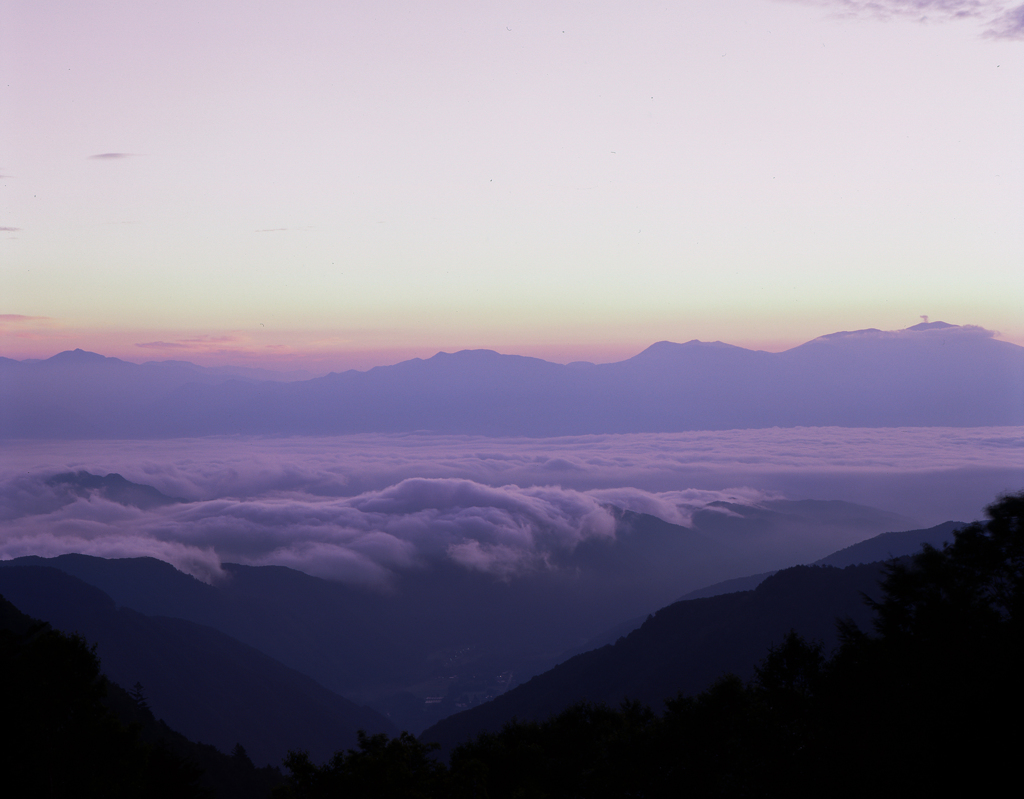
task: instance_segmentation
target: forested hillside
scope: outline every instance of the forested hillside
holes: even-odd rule
[[[840,621],[841,647],[829,658],[820,645],[792,634],[768,651],[749,683],[729,674],[698,695],[668,697],[662,716],[637,701],[616,708],[583,702],[541,723],[512,720],[498,733],[482,735],[455,750],[447,772],[428,761],[429,745],[410,740],[363,739],[359,750],[340,754],[321,768],[295,755],[289,789],[290,796],[373,795],[366,780],[374,774],[397,775],[404,796],[578,797],[773,796],[931,796],[957,792],[991,796],[1016,780],[1019,739],[1015,723],[1024,707],[1024,693],[1019,678],[1024,661],[1024,492],[989,507],[989,522],[969,525],[942,551],[927,545],[910,563],[892,563],[885,572],[880,599],[867,602],[874,613],[873,634],[848,621]]]
[[[1018,739],[1013,727],[1024,706],[1019,676],[1024,663],[1024,491],[991,505],[987,522],[968,525],[942,550],[927,545],[911,559],[890,561],[887,566],[805,567],[778,573],[754,591],[672,605],[618,645],[619,672],[587,668],[565,682],[605,682],[604,691],[548,717],[508,719],[500,729],[477,735],[454,748],[448,761],[436,759],[430,739],[360,733],[356,745],[322,762],[297,749],[285,758],[288,780],[274,789],[276,797],[678,796],[682,788],[692,796],[798,796],[930,796],[951,790],[993,793],[1015,775]],[[4,754],[4,773],[20,795],[199,796],[209,789],[222,796],[266,796],[275,778],[272,770],[257,770],[240,747],[230,757],[190,744],[153,720],[140,685],[132,696],[107,684],[87,643],[25,617],[6,602],[0,605],[3,680],[7,718],[23,733]],[[844,595],[871,574],[882,576],[860,619],[839,618],[836,650],[791,631],[762,652],[749,679],[725,673],[699,694],[676,690],[649,705],[637,698],[658,668],[673,661],[667,652],[624,646],[630,639],[672,645],[670,636],[655,635],[680,609],[743,604],[751,632],[776,616],[815,636],[799,614],[817,612],[806,607],[808,595],[827,607],[829,591]],[[679,647],[711,655],[716,626],[713,613],[679,639]],[[616,705],[611,697],[625,686],[626,701]],[[671,685],[668,674],[649,685]],[[804,593],[787,582],[806,583]]]
[[[237,746],[229,757],[210,745],[195,744],[154,718],[140,683],[130,692],[102,676],[94,648],[78,635],[64,633],[26,615],[0,595],[0,699],[3,709],[5,743],[0,749],[0,767],[5,795],[23,797],[145,797],[233,799],[264,797],[283,779],[278,767],[256,769],[243,748]]]

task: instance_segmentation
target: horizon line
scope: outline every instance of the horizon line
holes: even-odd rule
[[[64,354],[78,352],[141,366],[146,364],[181,363],[212,370],[226,369],[281,374],[300,373],[311,378],[349,371],[365,372],[377,368],[393,366],[411,361],[426,360],[442,355],[453,355],[469,352],[487,352],[507,357],[528,358],[563,366],[576,365],[605,365],[619,363],[638,356],[659,345],[685,346],[695,344],[728,346],[752,352],[780,354],[816,341],[851,335],[875,333],[882,334],[895,334],[909,331],[920,332],[931,330],[964,330],[979,333],[1015,346],[1021,345],[999,338],[999,332],[971,324],[956,325],[939,320],[932,322],[927,321],[899,329],[863,328],[826,333],[777,350],[748,347],[719,340],[707,341],[697,338],[679,342],[666,339],[656,341],[626,356],[611,360],[590,360],[580,359],[558,360],[486,347],[468,347],[434,350],[431,355],[406,357],[380,362],[361,368],[310,368],[301,364],[310,360],[321,361],[330,359],[331,354],[309,351],[272,355],[276,363],[244,363],[245,359],[267,358],[268,354],[251,350],[226,348],[218,351],[195,350],[181,354],[187,357],[137,360],[119,355],[107,355],[98,351],[81,347],[60,350],[46,357],[33,356],[22,358],[4,356],[0,358],[17,362],[45,362]],[[414,347],[397,347],[372,349],[361,355],[372,352],[407,351],[418,349]],[[222,359],[217,363],[201,363],[212,357]],[[225,361],[234,354],[244,362]],[[349,357],[357,353],[349,352]]]

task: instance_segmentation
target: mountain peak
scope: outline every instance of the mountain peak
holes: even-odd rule
[[[881,330],[877,328],[871,328],[848,331],[840,331],[819,336],[806,344],[812,344],[824,342],[831,342],[848,339],[896,339],[904,337],[908,334],[936,330],[944,330],[958,336],[963,335],[992,337],[992,332],[980,327],[972,325],[956,325],[938,321],[933,322],[923,322],[904,329],[896,330]]]
[[[506,356],[494,350],[486,349],[463,349],[452,353],[446,352],[439,352],[427,360],[432,360],[436,359],[440,360],[456,358],[463,360],[472,360],[476,361],[487,360],[496,360]]]
[[[923,322],[913,326],[906,328],[906,330],[919,331],[934,329],[951,328],[961,327],[940,321],[936,321],[934,322]]]
[[[107,357],[100,354],[84,350],[79,347],[74,350],[64,351],[53,356],[45,360],[46,363],[67,365],[70,364],[97,364],[105,362],[116,362],[121,363],[120,359]]]
[[[151,485],[133,483],[117,473],[111,473],[104,476],[96,475],[84,470],[68,472],[54,475],[46,481],[49,486],[62,487],[79,496],[86,497],[95,491],[110,501],[127,506],[133,506],[146,510],[167,505],[182,503],[187,501],[179,498],[167,496]]]
[[[830,334],[826,334],[813,339],[811,343],[818,341],[826,341],[856,336],[875,335],[883,333],[883,331],[877,328],[868,328],[849,331],[838,331]]]
[[[659,341],[642,350],[635,358],[655,358],[671,356],[682,351],[691,351],[697,349],[735,350],[740,348],[720,341],[706,342],[696,339],[682,343],[667,341]]]

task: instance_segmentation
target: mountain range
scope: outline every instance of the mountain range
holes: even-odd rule
[[[0,360],[0,438],[152,438],[228,434],[325,434],[420,431],[501,436],[536,436],[830,425],[852,427],[1018,425],[1024,423],[1024,348],[998,339],[982,328],[931,321],[899,331],[865,330],[828,334],[781,353],[754,351],[718,342],[658,343],[622,362],[556,364],[533,358],[474,349],[391,365],[287,382],[259,379],[263,374],[230,374],[177,361],[137,364],[78,350],[35,361]]]
[[[839,643],[836,619],[851,620],[862,629],[871,629],[872,613],[864,598],[879,599],[878,585],[888,561],[918,552],[924,543],[941,548],[964,524],[948,522],[927,529],[884,533],[826,556],[816,563],[724,582],[699,590],[643,619],[608,631],[575,656],[486,703],[445,718],[421,733],[421,740],[439,742],[445,752],[482,732],[497,732],[508,720],[541,721],[580,701],[599,702],[615,707],[626,698],[657,707],[677,693],[697,694],[726,672],[748,680],[771,646],[779,646],[790,629],[822,644],[827,655]]]
[[[896,534],[913,524],[906,517],[851,502],[773,499],[701,501],[676,524],[602,498],[594,510],[609,522],[602,535],[582,535],[571,546],[529,549],[507,572],[451,557],[481,547],[470,526],[497,518],[507,492],[484,500],[466,498],[470,482],[438,479],[400,482],[401,491],[329,505],[338,520],[359,519],[384,507],[393,530],[402,531],[413,511],[430,517],[429,541],[451,526],[451,543],[417,551],[375,583],[324,579],[249,556],[208,553],[216,565],[199,580],[155,558],[104,558],[75,554],[0,561],[0,591],[29,613],[93,639],[111,676],[124,683],[143,682],[154,710],[182,732],[227,750],[237,741],[259,762],[279,763],[286,748],[307,748],[317,761],[354,742],[355,730],[421,732],[449,747],[477,732],[496,729],[511,717],[544,718],[577,698],[615,703],[626,695],[656,704],[676,690],[698,691],[726,669],[744,675],[791,626],[832,645],[836,615],[864,619],[861,592],[870,593],[879,576],[878,561],[946,540],[958,523]],[[716,342],[658,343],[625,362],[560,364],[477,349],[315,378],[200,367],[181,362],[135,364],[78,350],[41,361],[0,360],[0,439],[144,439],[214,435],[314,435],[414,431],[520,437],[798,426],[987,426],[1024,424],[1024,350],[979,328],[934,322],[898,331],[864,330],[831,334],[782,353],[757,352]],[[223,497],[201,499],[164,481],[162,489],[82,469],[89,461],[70,459],[58,466],[13,476],[0,508],[13,529],[47,533],[51,524],[88,532],[102,519],[118,520],[128,534],[177,523],[178,538],[189,542],[197,521],[221,518]],[[270,518],[287,503],[303,511],[282,529],[322,524],[319,508],[295,495],[262,503],[237,503],[248,516]],[[510,534],[528,524],[532,536],[555,530],[554,520],[511,515]],[[459,528],[437,510],[441,491],[456,492]],[[237,537],[270,536],[269,522]],[[220,540],[229,541],[235,529],[225,524]]]
[[[576,653],[605,631],[644,616],[707,582],[816,559],[840,542],[858,541],[905,524],[901,516],[865,506],[839,501],[764,500],[753,506],[715,500],[694,513],[688,527],[609,505],[615,535],[589,537],[571,548],[548,551],[540,563],[503,575],[469,568],[449,558],[423,559],[398,573],[393,583],[376,587],[321,579],[288,568],[222,563],[224,577],[207,584],[153,558],[107,559],[70,554],[50,559],[29,556],[0,562],[0,567],[21,564],[55,566],[100,588],[119,605],[153,616],[181,618],[220,630],[317,680],[327,688],[390,714],[400,726],[417,731],[462,704],[482,701]],[[160,508],[188,503],[113,473],[102,476],[79,470],[39,479],[61,491],[61,501],[98,498],[130,508]],[[440,699],[424,705],[429,695]]]
[[[458,581],[458,572],[444,573],[390,596],[377,596],[281,567],[228,567],[229,581],[212,587],[152,558],[108,559],[68,554],[55,558],[26,557],[0,562],[0,592],[24,611],[98,643],[100,656],[111,677],[126,684],[144,683],[155,713],[183,733],[226,750],[239,741],[259,763],[278,762],[286,748],[304,747],[322,759],[337,747],[351,745],[354,729],[418,731],[462,709],[482,707],[431,733],[450,744],[469,729],[484,729],[510,707],[522,716],[521,697],[531,712],[557,712],[576,695],[618,702],[620,691],[647,698],[664,690],[666,679],[679,689],[696,690],[723,670],[747,671],[766,646],[798,622],[806,634],[828,639],[835,615],[858,615],[860,592],[874,580],[878,568],[851,572],[832,567],[804,567],[799,579],[782,571],[751,592],[668,604],[652,601],[642,616],[619,607],[619,615],[583,610],[602,592],[555,590],[550,585]],[[564,693],[543,688],[582,662],[599,664],[606,655],[586,654],[583,662],[571,655],[593,649],[599,654],[621,637],[612,660],[650,637],[650,610],[659,630],[665,618],[704,618],[703,639],[689,628],[673,632],[677,653],[646,688],[621,676],[607,683],[605,694],[593,692],[587,679],[573,677],[579,688]],[[904,555],[926,541],[948,540],[957,522],[880,538],[860,549],[870,556],[881,547],[890,555]],[[770,613],[757,597],[786,595],[795,586],[795,593]],[[698,608],[731,608],[740,616],[726,622],[717,610],[709,616]],[[725,641],[721,655],[707,648],[707,635]],[[368,699],[381,716],[341,698]],[[606,668],[594,666],[594,680],[610,680]],[[855,550],[835,557],[852,564],[860,559]],[[624,595],[612,586],[612,603]],[[645,654],[635,662],[653,663]]]
[[[656,709],[678,693],[695,694],[707,688],[717,678],[729,672],[748,680],[771,646],[779,646],[792,628],[808,639],[821,641],[829,653],[837,643],[836,618],[849,618],[865,629],[870,629],[872,614],[864,602],[864,595],[877,599],[883,564],[875,563],[844,568],[803,566],[788,568],[763,581],[756,589],[673,603],[649,617],[641,626],[615,642],[574,657],[489,702],[446,718],[421,733],[422,740],[439,742],[445,752],[483,732],[498,732],[508,720],[542,721],[577,702],[588,701],[616,707],[624,700],[638,700]]]
[[[240,743],[257,763],[280,763],[288,749],[306,749],[318,763],[338,749],[353,746],[355,728],[394,733],[403,713],[422,728],[429,719],[449,715],[423,732],[422,740],[441,742],[445,752],[478,732],[498,729],[512,717],[544,719],[580,699],[615,704],[628,696],[654,705],[680,691],[697,692],[726,671],[748,676],[769,647],[793,628],[830,646],[836,642],[835,618],[848,617],[866,627],[869,615],[862,596],[876,591],[883,564],[859,562],[881,551],[902,556],[926,543],[948,540],[959,524],[951,521],[933,529],[880,536],[826,558],[851,566],[795,566],[762,581],[757,589],[671,603],[616,636],[609,629],[594,648],[497,695],[474,671],[471,654],[447,653],[449,672],[436,686],[445,692],[435,700],[407,696],[407,704],[418,704],[419,714],[392,698],[392,720],[349,702],[307,676],[315,666],[307,650],[301,671],[289,667],[269,656],[269,650],[289,647],[309,633],[331,647],[332,584],[285,569],[253,570],[245,587],[227,593],[175,571],[170,565],[149,558],[105,559],[73,554],[55,558],[20,558],[0,563],[0,593],[25,612],[94,641],[105,673],[121,684],[141,683],[153,712],[190,738],[227,750]],[[383,644],[392,658],[403,658],[401,631],[380,628],[376,640],[347,640],[348,650]],[[267,628],[259,646],[249,645],[216,628],[244,621]],[[423,613],[415,620],[435,635],[452,620]],[[309,596],[322,604],[322,619],[304,619],[313,609]],[[306,630],[286,640],[283,623]],[[214,626],[188,621],[188,617],[205,616]],[[161,602],[168,615],[152,613]],[[458,712],[467,703],[477,706]]]

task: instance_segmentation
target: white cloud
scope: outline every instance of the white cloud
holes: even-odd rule
[[[694,512],[718,500],[750,505],[772,497],[844,499],[889,509],[935,523],[950,518],[973,519],[997,491],[1017,490],[1024,481],[1024,430],[1018,428],[940,429],[858,429],[813,428],[537,439],[493,439],[463,436],[370,435],[319,439],[217,439],[105,442],[8,442],[0,475],[0,558],[80,552],[102,556],[156,556],[204,579],[217,579],[222,561],[283,565],[354,583],[386,587],[404,571],[446,560],[507,578],[528,570],[548,568],[586,539],[615,536],[612,506],[653,515],[675,524],[688,525]],[[47,476],[81,468],[98,475],[113,472],[191,501],[146,511],[45,484]]]

